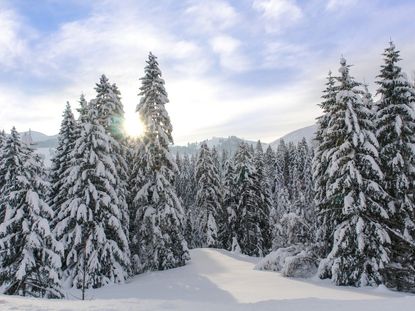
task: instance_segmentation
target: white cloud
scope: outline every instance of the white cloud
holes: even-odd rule
[[[226,1],[221,0],[197,1],[191,1],[190,6],[185,10],[185,14],[193,20],[192,24],[191,31],[216,32],[225,30],[235,25],[239,21],[239,16],[235,9]]]
[[[259,11],[266,22],[265,26],[267,32],[277,32],[298,22],[303,18],[303,13],[300,7],[296,4],[295,0],[254,0],[252,6],[255,10]]]
[[[13,10],[1,7],[0,10],[0,64],[5,68],[10,68],[15,66],[17,59],[25,53],[26,49],[26,44],[25,40],[21,37],[20,33],[22,30],[22,28],[20,20]]]
[[[248,58],[244,56],[240,50],[241,42],[233,37],[226,35],[219,35],[214,37],[209,41],[213,51],[219,55],[220,61],[221,66],[226,70],[239,72],[244,71],[250,68],[249,62]]]

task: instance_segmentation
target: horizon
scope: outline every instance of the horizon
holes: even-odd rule
[[[411,78],[415,69],[415,44],[409,24],[415,12],[415,4],[410,0],[361,2],[357,1],[319,0],[307,1],[273,0],[233,1],[222,0],[173,2],[165,1],[155,4],[150,1],[126,1],[120,4],[115,1],[85,3],[77,0],[64,3],[43,0],[34,7],[24,1],[0,1],[0,22],[3,30],[0,35],[0,100],[3,106],[0,116],[2,127],[8,132],[13,125],[20,131],[30,128],[52,136],[58,132],[64,106],[68,100],[75,112],[81,92],[90,100],[95,96],[94,87],[103,73],[119,87],[126,114],[131,119],[139,99],[137,95],[147,54],[150,50],[158,57],[170,102],[166,106],[172,121],[175,146],[216,137],[237,136],[249,140],[260,140],[268,143],[293,131],[313,124],[321,112],[318,106],[328,70],[337,75],[340,55],[344,55],[352,67],[351,74],[359,81],[368,83],[371,93],[376,91],[375,78],[379,72],[383,51],[391,38],[401,52],[401,66]]]
[[[202,142],[217,139],[228,139],[232,137],[235,137],[242,140],[247,141],[254,143],[258,141],[260,141],[262,145],[263,144],[269,145],[273,144],[278,141],[285,138],[287,136],[292,134],[310,127],[316,126],[316,123],[311,125],[288,132],[280,136],[269,142],[265,142],[259,139],[248,139],[246,138],[233,135],[221,136],[213,136],[209,138],[203,140],[197,141],[193,141],[182,144],[173,144],[173,146],[178,147],[187,147],[188,145],[202,143]],[[24,135],[30,132],[34,132],[47,136],[48,138],[47,140],[55,138],[57,139],[59,133],[54,134],[50,135],[44,133],[30,128],[27,130],[20,131],[20,130],[16,128],[19,134],[23,136]],[[10,135],[10,131],[5,130],[6,135]],[[36,141],[35,139],[34,143],[36,143],[45,141],[46,140]],[[303,136],[306,138],[308,137]]]

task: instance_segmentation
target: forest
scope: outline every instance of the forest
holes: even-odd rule
[[[329,72],[320,105],[322,111],[313,142],[303,140],[296,144],[282,141],[275,150],[270,146],[264,150],[260,141],[255,145],[242,142],[235,153],[220,152],[203,142],[196,154],[173,155],[168,149],[173,143],[173,128],[166,108],[169,102],[157,57],[150,53],[140,83],[137,113],[145,129],[141,137],[128,137],[123,129],[124,112],[120,89],[103,74],[95,86],[96,97],[89,100],[80,95],[76,119],[69,102],[63,113],[58,144],[50,169],[46,169],[41,158],[31,146],[22,141],[16,129],[12,128],[10,134],[0,132],[0,288],[4,294],[51,298],[65,298],[65,288],[88,289],[123,283],[138,274],[181,267],[190,260],[190,248],[216,248],[262,258],[256,269],[281,271],[287,277],[309,277],[315,275],[322,279],[329,279],[336,285],[357,287],[383,285],[397,291],[415,291],[415,87],[399,65],[400,53],[391,41],[383,52],[383,62],[376,77],[377,91],[372,95],[366,85],[355,80],[350,73],[351,67],[342,56],[337,75]]]

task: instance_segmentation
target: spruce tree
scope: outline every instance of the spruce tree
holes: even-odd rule
[[[128,241],[122,221],[122,214],[116,189],[117,185],[117,171],[111,156],[115,142],[100,123],[95,109],[91,105],[82,116],[82,121],[79,125],[79,136],[76,141],[72,154],[73,160],[67,181],[68,189],[68,199],[62,204],[57,217],[58,222],[55,228],[56,237],[63,243],[65,248],[63,269],[67,284],[81,289],[101,287],[108,284],[123,283],[129,274],[130,255]]]
[[[99,83],[97,83],[95,89],[97,93],[94,103],[98,112],[98,118],[100,122],[104,127],[115,139],[120,140],[124,138],[125,134],[123,130],[124,117],[124,113],[123,106],[121,102],[120,92],[118,88],[115,84],[110,84],[108,79],[104,74],[101,75]]]
[[[118,88],[115,84],[111,84],[106,76],[102,75],[95,88],[97,94],[90,104],[92,109],[97,110],[97,118],[99,122],[104,128],[107,134],[114,138],[110,140],[112,153],[110,155],[115,166],[117,174],[115,176],[117,185],[115,189],[117,191],[118,205],[122,213],[121,220],[125,234],[129,238],[129,210],[127,202],[128,198],[128,187],[127,183],[129,178],[128,173],[128,168],[126,160],[127,154],[126,139],[123,127],[124,121],[124,113],[123,106],[121,102],[121,94]]]
[[[328,152],[330,159],[328,166],[327,200],[332,204],[332,208],[341,208],[336,214],[332,213],[332,218],[326,219],[331,223],[335,223],[333,245],[331,250],[320,264],[319,271],[320,277],[325,278],[330,277],[336,285],[366,286],[380,284],[382,280],[381,271],[389,261],[389,237],[383,226],[384,220],[388,218],[388,214],[384,204],[387,195],[379,184],[383,176],[378,164],[377,140],[374,134],[374,126],[372,120],[371,110],[363,104],[361,87],[349,74],[349,67],[342,57],[341,62],[338,92],[329,122],[326,135],[333,135],[332,139],[337,142]]]
[[[336,137],[327,133],[330,120],[333,120],[332,111],[335,106],[338,87],[335,79],[330,70],[327,79],[326,88],[323,92],[322,100],[320,107],[323,113],[317,120],[317,129],[314,142],[316,146],[312,164],[312,169],[314,188],[314,201],[316,212],[316,219],[317,225],[316,238],[320,248],[320,255],[325,256],[331,250],[333,243],[333,234],[336,223],[330,222],[338,218],[331,215],[340,209],[340,207],[329,202],[327,196],[327,185],[329,173],[327,170],[330,157],[329,151],[336,145]]]
[[[242,253],[252,256],[262,256],[267,253],[266,238],[267,232],[260,227],[264,222],[265,213],[261,206],[261,202],[258,179],[253,160],[252,148],[245,143],[241,143],[234,159],[235,166],[236,190],[236,225],[235,231],[236,241],[240,248]]]
[[[221,198],[219,174],[212,155],[206,143],[202,143],[199,153],[195,174],[197,190],[195,205],[195,211],[197,214],[197,220],[196,227],[198,232],[197,237],[197,243],[198,247],[214,247],[218,248],[222,246],[220,242],[218,234],[219,222],[219,216],[221,209]]]
[[[6,136],[4,130],[1,130],[0,133],[0,159],[2,159],[3,151],[3,149],[5,145],[6,140]],[[0,192],[6,180],[6,171],[1,169],[2,165],[1,161],[0,164]],[[5,213],[4,207],[1,203],[1,199],[0,202],[0,225],[3,221],[4,217],[4,211]],[[0,194],[1,196],[1,191]]]
[[[275,190],[275,185],[274,185],[276,169],[276,164],[275,153],[271,146],[272,145],[269,145],[266,150],[265,154],[264,155],[264,166],[265,174],[269,188],[270,193],[272,194]]]
[[[292,209],[292,204],[289,191],[290,185],[290,174],[289,151],[285,142],[281,140],[277,148],[275,155],[275,165],[274,184],[273,203],[270,215],[270,220],[272,247],[273,250],[288,246],[295,241],[287,239],[288,232],[283,220],[285,215],[289,214]]]
[[[415,249],[414,245],[415,237],[415,211],[414,195],[415,187],[414,183],[415,161],[415,113],[414,109],[415,99],[415,92],[397,63],[400,59],[399,52],[391,41],[383,54],[384,60],[377,83],[379,87],[377,92],[381,97],[376,106],[377,113],[376,118],[377,137],[379,142],[379,154],[384,176],[383,186],[389,195],[388,207],[391,218],[388,223],[393,240],[392,247],[392,260],[394,264],[388,276],[388,284],[399,289],[414,287],[415,283],[413,276],[415,272]]]
[[[224,225],[220,231],[221,244],[222,243],[224,249],[232,250],[232,244],[233,240],[237,241],[236,231],[238,223],[237,214],[237,187],[236,180],[234,163],[232,158],[228,158],[225,164],[224,171],[223,194],[223,220],[220,222]]]
[[[0,169],[7,177],[0,191],[0,202],[5,211],[4,221],[0,224],[0,284],[3,288],[5,294],[52,298],[63,298],[60,286],[59,272],[61,265],[60,256],[63,249],[61,244],[56,241],[50,229],[49,224],[53,216],[53,211],[46,202],[45,196],[48,186],[42,178],[45,174],[42,164],[29,146],[22,142],[15,128],[13,128],[5,143],[0,161],[1,165]]]
[[[254,160],[255,176],[257,185],[256,190],[257,191],[256,195],[258,199],[259,215],[259,223],[264,242],[263,251],[263,256],[270,250],[271,246],[271,238],[269,218],[270,212],[272,207],[271,204],[271,194],[269,190],[270,187],[268,183],[268,179],[266,175],[265,166],[264,154],[261,142],[258,141],[255,148],[254,157],[253,162]]]
[[[185,221],[184,211],[173,186],[175,174],[177,167],[169,151],[169,145],[173,143],[172,132],[172,126],[165,105],[168,101],[167,94],[156,57],[150,52],[147,62],[140,92],[141,99],[137,109],[145,128],[140,148],[137,152],[134,161],[138,169],[133,177],[134,188],[133,192],[134,198],[132,220],[133,232],[131,240],[134,259],[134,268],[137,273],[148,270],[163,270],[183,266],[189,258],[187,244],[183,236]]]
[[[68,198],[68,190],[66,186],[69,170],[72,164],[72,153],[76,136],[76,122],[71,109],[69,102],[67,102],[63,115],[60,131],[58,137],[58,144],[53,158],[52,159],[52,164],[50,176],[51,189],[49,197],[49,203],[53,211],[56,212],[60,207]]]

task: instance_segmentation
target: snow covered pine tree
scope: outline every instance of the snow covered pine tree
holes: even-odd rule
[[[195,205],[195,212],[197,216],[196,228],[198,232],[196,245],[199,247],[221,247],[218,235],[219,219],[219,215],[221,212],[221,202],[220,181],[218,171],[206,142],[201,144],[195,174],[197,191]]]
[[[388,214],[384,207],[386,195],[379,183],[383,176],[378,164],[377,141],[374,132],[373,117],[370,109],[363,104],[361,87],[349,74],[349,67],[342,57],[341,62],[339,82],[335,103],[331,109],[330,119],[328,121],[328,129],[323,135],[331,136],[331,141],[337,141],[327,152],[329,160],[327,171],[327,198],[323,200],[331,203],[332,208],[339,208],[338,213],[333,213],[323,219],[331,224],[336,224],[332,249],[320,263],[319,274],[321,278],[330,278],[337,285],[363,286],[380,284],[382,281],[381,270],[389,260],[389,237],[383,226],[384,220],[388,218]],[[329,223],[321,225],[328,227]]]
[[[377,137],[379,142],[379,153],[381,166],[385,176],[383,186],[389,195],[387,203],[388,212],[391,216],[387,223],[391,233],[392,243],[391,265],[385,270],[387,278],[386,282],[388,286],[403,290],[414,290],[415,284],[415,204],[414,200],[415,182],[415,114],[414,108],[415,102],[415,91],[397,63],[400,59],[399,53],[391,41],[383,54],[385,63],[381,66],[381,70],[377,83],[379,87],[377,92],[381,97],[375,106],[377,111],[376,118]]]
[[[111,152],[110,154],[116,170],[115,180],[118,202],[118,206],[122,214],[121,219],[122,227],[127,238],[129,238],[129,210],[127,202],[128,194],[127,188],[128,176],[128,169],[126,160],[127,154],[127,149],[124,130],[123,131],[124,115],[123,106],[121,102],[120,92],[115,84],[111,84],[106,76],[102,75],[99,82],[96,85],[95,89],[97,93],[96,98],[91,101],[91,109],[96,109],[98,122],[103,126],[107,134],[114,138],[109,140]]]
[[[130,260],[128,240],[123,228],[122,219],[122,211],[119,206],[116,188],[117,174],[116,167],[111,156],[113,152],[112,147],[115,143],[112,137],[107,134],[103,126],[99,123],[95,107],[91,104],[88,108],[84,107],[79,125],[79,134],[72,154],[73,160],[65,186],[68,190],[68,199],[61,206],[59,210],[55,232],[58,239],[63,243],[65,250],[63,267],[66,284],[82,289],[89,288],[97,288],[109,284],[124,282],[128,275]]]
[[[50,181],[51,187],[49,197],[49,204],[54,212],[58,211],[60,207],[68,198],[68,189],[65,187],[66,183],[66,177],[72,164],[72,153],[76,137],[76,123],[69,102],[67,102],[63,115],[60,131],[58,137],[58,145],[52,160],[52,164],[50,176]],[[52,220],[54,224],[56,219]]]
[[[49,224],[53,216],[53,211],[46,202],[45,198],[48,186],[43,179],[45,171],[30,147],[21,141],[18,132],[13,128],[4,145],[0,161],[1,165],[0,170],[7,177],[0,191],[0,207],[5,210],[4,220],[0,226],[0,283],[3,287],[5,294],[52,298],[62,298],[61,285],[59,275],[61,264],[60,256],[63,250],[62,245],[56,241],[50,229]]]
[[[183,236],[185,221],[184,211],[174,189],[174,179],[177,168],[174,160],[169,151],[169,144],[173,144],[172,127],[165,105],[168,101],[157,59],[154,55],[150,52],[145,69],[145,76],[141,78],[142,84],[140,91],[141,100],[136,109],[145,127],[142,142],[134,157],[135,167],[140,167],[137,175],[131,178],[134,183],[133,194],[134,198],[131,217],[132,235],[131,240],[135,273],[150,270],[163,270],[183,266],[189,258],[189,254],[187,244]]]
[[[234,157],[236,185],[236,204],[235,209],[236,213],[235,236],[233,243],[238,245],[242,253],[253,256],[264,256],[268,251],[266,243],[267,234],[261,226],[264,223],[267,216],[261,205],[262,200],[260,196],[258,177],[254,166],[252,148],[245,143],[241,143],[237,152]],[[235,244],[232,248],[238,248]]]

